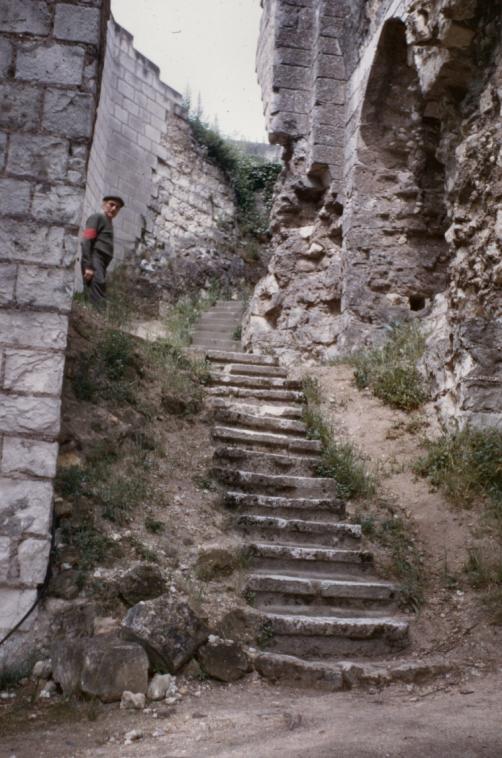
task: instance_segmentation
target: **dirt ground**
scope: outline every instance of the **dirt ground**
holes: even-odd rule
[[[221,758],[236,756],[259,758],[448,758],[499,758],[502,754],[502,667],[497,672],[457,684],[441,683],[419,688],[412,685],[391,686],[385,689],[328,694],[275,687],[251,676],[242,683],[230,685],[203,684],[174,707],[157,706],[146,712],[120,711],[117,706],[100,706],[96,711],[88,704],[20,705],[18,718],[14,718],[15,705],[3,706],[10,711],[9,727],[0,715],[0,756],[7,758],[98,758],[127,758],[137,756],[152,758],[198,758],[202,756]],[[127,735],[135,731],[136,740],[127,745]]]

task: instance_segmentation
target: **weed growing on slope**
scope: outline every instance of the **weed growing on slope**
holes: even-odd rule
[[[72,383],[76,399],[93,402],[100,398],[117,404],[130,403],[134,404],[136,398],[137,374],[133,340],[129,335],[114,329],[106,329],[96,343],[94,349],[80,356],[75,371]]]
[[[416,367],[425,347],[425,339],[416,322],[398,324],[391,328],[388,340],[382,347],[355,354],[348,359],[355,369],[354,376],[356,386],[360,389],[367,387],[381,400],[392,407],[408,411],[416,409],[427,400],[428,394],[422,377]]]
[[[369,497],[375,493],[376,483],[373,475],[368,471],[366,461],[351,442],[337,439],[331,426],[326,422],[320,409],[321,393],[318,381],[310,377],[303,381],[303,390],[306,402],[303,412],[303,419],[308,431],[308,437],[321,441],[321,462],[318,469],[319,476],[333,477],[336,481],[340,497],[347,499]]]

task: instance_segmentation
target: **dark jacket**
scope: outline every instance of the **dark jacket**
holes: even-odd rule
[[[92,256],[93,252],[98,252],[110,259],[113,257],[113,226],[111,220],[101,213],[97,213],[90,216],[87,220],[83,234],[81,247],[82,251],[82,268],[93,268],[92,261]]]

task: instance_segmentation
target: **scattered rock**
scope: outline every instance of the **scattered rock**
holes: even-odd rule
[[[199,646],[207,640],[208,630],[204,621],[197,616],[187,603],[180,601],[167,595],[155,599],[139,603],[131,608],[122,623],[123,634],[126,638],[141,643],[147,652],[152,667],[171,673],[175,672],[194,655]]]
[[[141,730],[131,730],[124,735],[124,745],[128,745],[143,738],[144,734]]]
[[[33,668],[32,673],[32,677],[36,679],[49,679],[52,674],[52,664],[49,658],[48,660],[41,660],[36,662]]]
[[[240,644],[231,640],[219,638],[211,635],[207,644],[198,649],[197,657],[203,670],[210,676],[221,681],[229,682],[235,681],[245,675],[250,669],[250,659]]]
[[[129,570],[119,579],[118,586],[119,594],[127,606],[132,606],[143,600],[147,600],[155,598],[163,594],[166,590],[166,582],[159,567],[157,565],[149,563],[140,563]]]
[[[207,548],[200,552],[195,568],[196,575],[201,579],[208,581],[220,577],[229,575],[235,571],[238,566],[238,558],[237,551],[227,548],[218,546]]]
[[[177,696],[177,689],[175,677],[169,674],[155,674],[150,683],[147,692],[147,696],[149,700],[157,701],[169,697]]]
[[[142,693],[135,693],[127,690],[122,693],[120,705],[121,709],[143,710],[145,707],[145,695]]]
[[[38,694],[38,699],[49,699],[56,694],[57,690],[57,684],[52,680],[50,680],[45,683],[43,687]]]
[[[99,698],[104,702],[120,701],[123,690],[145,693],[148,685],[148,658],[140,645],[119,640],[115,638],[96,637],[82,640],[63,640],[54,644],[52,654],[53,674],[55,681],[59,683],[65,695],[77,694],[81,692]]]

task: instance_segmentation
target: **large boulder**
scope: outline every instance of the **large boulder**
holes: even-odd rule
[[[151,563],[140,563],[130,569],[121,576],[118,582],[118,589],[121,599],[125,602],[127,606],[133,606],[143,600],[147,600],[155,598],[163,594],[166,590],[166,582],[159,567]]]
[[[120,701],[123,690],[146,693],[148,682],[148,658],[144,650],[140,645],[115,638],[96,637],[88,639],[61,640],[53,644],[52,653],[53,679],[60,684],[65,696],[83,693],[100,699],[104,702]]]
[[[152,668],[173,674],[185,664],[208,638],[208,629],[205,622],[197,616],[187,603],[164,595],[153,600],[141,602],[130,609],[122,623],[123,637],[140,643],[148,654]]]
[[[226,682],[230,682],[235,681],[244,676],[250,669],[250,661],[249,657],[240,644],[232,640],[224,639],[211,635],[207,643],[198,650],[197,658],[204,672],[213,678]]]

